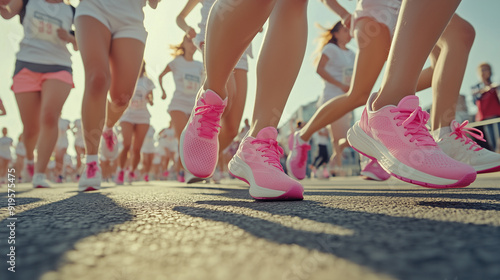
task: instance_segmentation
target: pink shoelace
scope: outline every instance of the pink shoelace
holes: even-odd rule
[[[34,175],[34,164],[27,164],[27,168],[28,172],[31,177]]]
[[[195,110],[196,111],[195,115],[200,115],[201,117],[198,122],[202,125],[198,128],[199,136],[205,138],[209,139],[213,139],[218,132],[218,128],[222,127],[219,124],[220,118],[224,110],[225,106],[219,105],[207,105],[205,101],[201,100],[204,105],[196,107]]]
[[[90,162],[92,163],[87,163],[87,178],[93,178],[98,170],[97,166],[97,162]]]
[[[298,165],[299,167],[303,167],[306,163],[307,162],[308,152],[311,148],[311,146],[307,144],[301,144],[303,145],[299,145],[298,148],[300,152],[299,153],[299,161]]]
[[[111,151],[112,151],[115,144],[116,144],[115,141],[114,136],[112,130],[107,130],[109,131],[105,131],[103,135],[106,143],[107,148]]]
[[[414,111],[409,110],[400,108],[394,108],[389,111],[392,113],[398,112],[399,114],[393,119],[401,121],[397,123],[398,127],[402,125],[406,130],[404,136],[411,135],[410,143],[416,141],[418,146],[438,146],[430,134],[426,125],[429,118],[429,114],[421,109],[421,107],[417,107]]]
[[[266,139],[264,140],[260,139],[256,139],[251,142],[251,144],[256,144],[261,146],[256,150],[263,152],[263,156],[268,158],[267,159],[263,161],[266,162],[284,172],[280,162],[280,157],[283,153],[284,152],[282,148],[281,148],[276,140],[270,139]]]
[[[467,149],[471,150],[474,149],[474,151],[478,151],[482,149],[475,141],[467,136],[467,134],[481,141],[486,142],[484,138],[483,132],[475,128],[469,128],[465,127],[467,126],[469,122],[467,120],[460,124],[454,120],[451,124],[452,131],[454,131],[449,135],[456,135],[456,139],[460,139],[460,141],[465,141],[465,145],[471,144],[469,148]]]

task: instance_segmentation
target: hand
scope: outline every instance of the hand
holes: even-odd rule
[[[70,42],[71,40],[70,34],[65,30],[61,28],[59,28],[58,30],[57,28],[57,33],[59,38],[63,41],[66,42]]]
[[[341,90],[345,93],[347,93],[349,91],[350,87],[349,85],[342,84],[342,86],[340,86]]]
[[[162,97],[161,95],[162,100],[165,100],[167,97],[166,93],[163,89]]]
[[[351,20],[352,16],[351,14],[348,14],[344,16],[341,21],[344,26],[348,29],[350,29],[352,18]]]
[[[153,9],[156,9],[158,5],[158,3],[162,0],[148,0],[148,2],[149,6]]]
[[[191,39],[195,38],[197,34],[195,30],[191,27],[189,27],[186,33],[187,37]]]

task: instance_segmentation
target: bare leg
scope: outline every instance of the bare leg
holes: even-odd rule
[[[260,130],[269,126],[277,127],[288,98],[300,69],[305,52],[307,40],[307,1],[301,0],[278,0],[278,1],[270,17],[270,22],[259,58],[257,69],[257,90],[252,123],[249,135],[255,137]],[[287,32],[287,30],[293,30],[293,32]]]
[[[207,25],[207,30],[205,50],[205,60],[207,79],[204,86],[205,89],[211,89],[217,93],[224,99],[226,96],[225,87],[230,75],[238,60],[266,21],[274,6],[277,0],[249,0],[236,2],[231,0],[218,0],[212,8]]]
[[[42,86],[40,122],[41,126],[39,137],[37,144],[37,161],[35,167],[35,173],[44,173],[51,156],[51,152],[53,151],[57,141],[58,135],[58,120],[63,106],[68,96],[72,86],[59,80],[50,79],[44,82]]]
[[[128,158],[128,154],[131,147],[132,139],[133,135],[134,125],[131,123],[122,121],[120,124],[122,131],[121,130],[123,141],[123,147],[121,152],[119,156],[119,168],[124,169]]]
[[[103,24],[93,17],[87,16],[81,16],[76,19],[75,24],[77,30],[76,37],[84,65],[85,73],[85,87],[82,105],[82,125],[85,142],[86,155],[97,155],[104,122],[106,113],[106,99],[111,81],[111,76],[109,64],[109,52],[111,44],[111,36],[110,32]]]
[[[356,108],[365,104],[370,94],[384,64],[388,55],[391,42],[390,33],[386,25],[380,23],[371,18],[363,18],[358,20],[355,29],[354,35],[357,41],[363,41],[362,47],[357,52],[350,90],[345,94],[330,100],[319,108],[308,123],[300,131],[300,136],[302,140],[309,141],[314,133],[331,123],[339,119]],[[371,34],[365,30],[372,27],[377,26],[380,32],[366,40],[366,34]]]
[[[185,113],[181,111],[170,111],[169,113],[171,117],[172,126],[174,130],[175,136],[175,137],[179,142],[180,140],[180,136],[189,118],[189,116]],[[183,167],[181,161],[179,160],[175,165],[175,169],[178,174]],[[167,163],[167,168],[168,166],[168,161]]]
[[[130,99],[134,93],[137,81],[142,63],[145,45],[139,40],[128,38],[119,38],[113,40],[111,44],[110,60],[111,74],[110,100],[107,104],[106,126],[112,128],[120,118],[128,106]]]
[[[25,92],[21,93],[16,93],[15,95],[23,125],[23,139],[25,144],[26,150],[26,158],[29,160],[34,160],[34,152],[38,138],[40,128],[40,124],[41,96],[40,92]]]
[[[144,139],[149,129],[149,124],[136,124],[134,128],[134,132],[132,149],[132,153],[131,172],[135,172],[139,163],[141,159],[141,151],[140,153],[143,143]]]
[[[459,4],[460,0],[439,1],[427,0],[404,0],[400,12],[399,19],[404,19],[405,24],[398,24],[396,28],[395,34],[389,55],[389,62],[384,75],[384,78],[380,92],[373,104],[373,109],[377,110],[387,105],[397,105],[402,98],[415,93],[419,76],[426,60]],[[422,14],[426,15],[425,20],[422,20]]]

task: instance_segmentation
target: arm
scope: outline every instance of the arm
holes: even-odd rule
[[[348,29],[350,26],[351,18],[351,14],[335,0],[320,0],[335,13],[340,17],[341,17],[343,25],[347,27]]]
[[[5,19],[10,19],[16,15],[22,10],[23,6],[23,1],[21,0],[0,0],[0,15]]]
[[[349,85],[346,85],[339,81],[335,79],[328,73],[326,69],[326,65],[329,60],[328,56],[324,54],[322,54],[321,58],[318,64],[317,71],[318,74],[326,81],[342,89],[342,91],[347,92],[349,89]]]
[[[149,6],[153,9],[156,9],[158,5],[158,3],[162,0],[148,0],[148,2]]]
[[[0,116],[2,116],[6,115],[6,110],[1,99],[0,100]]]
[[[149,91],[146,96],[146,98],[148,102],[152,107],[153,105],[153,95],[152,91]]]
[[[73,45],[73,49],[78,52],[78,48],[76,40],[74,36],[65,30],[61,28],[60,27],[57,31],[58,35],[59,38],[63,41],[67,43],[71,43]]]
[[[162,91],[162,99],[166,99],[166,93],[163,87],[163,83],[162,80],[165,75],[170,72],[171,72],[171,69],[169,65],[166,66],[166,67],[160,75],[159,77],[159,81],[160,87]]]
[[[176,19],[176,22],[179,27],[180,28],[184,31],[185,31],[188,37],[192,39],[196,36],[196,33],[194,29],[186,23],[185,19],[194,8],[199,2],[199,0],[188,0],[188,1],[183,9],[179,14]]]

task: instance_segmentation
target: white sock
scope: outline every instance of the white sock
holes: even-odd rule
[[[34,164],[34,160],[30,160],[26,159],[26,164]]]
[[[444,127],[437,129],[433,131],[431,131],[431,134],[435,140],[438,140],[451,133],[451,128],[449,126],[445,126],[447,127]]]
[[[86,163],[97,162],[98,162],[98,155],[87,155],[86,158]]]
[[[45,174],[43,173],[35,173],[33,177],[35,178],[36,176],[36,178],[45,179]]]

